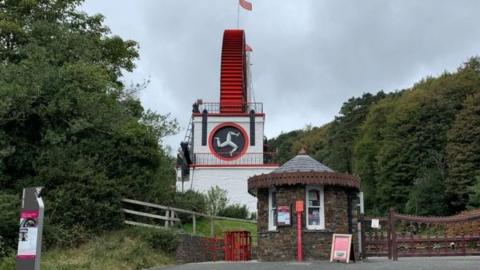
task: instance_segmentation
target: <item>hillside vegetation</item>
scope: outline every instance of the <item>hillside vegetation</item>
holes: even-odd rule
[[[30,0],[26,1],[0,1],[0,259],[15,252],[18,233],[18,221],[22,188],[29,186],[44,186],[45,216],[45,249],[75,247],[103,233],[122,228],[124,218],[121,209],[120,199],[125,196],[141,200],[160,203],[171,203],[174,195],[175,174],[173,161],[162,146],[161,142],[164,137],[176,131],[176,122],[163,115],[144,109],[135,93],[142,89],[142,85],[127,86],[123,81],[123,73],[133,71],[138,54],[138,43],[111,34],[101,14],[91,16],[77,10],[82,0]]]
[[[366,209],[369,214],[385,214],[389,208],[393,207],[402,212],[423,215],[446,215],[455,213],[470,207],[480,207],[480,63],[478,58],[472,58],[453,73],[445,73],[438,77],[429,77],[421,80],[411,88],[386,94],[382,91],[375,94],[366,93],[359,97],[351,98],[343,104],[337,117],[331,122],[321,127],[311,127],[282,134],[269,141],[270,145],[277,148],[279,152],[278,161],[283,162],[294,156],[303,145],[312,156],[339,172],[347,172],[360,176],[365,197]]]

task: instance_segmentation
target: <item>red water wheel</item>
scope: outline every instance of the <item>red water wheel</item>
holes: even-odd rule
[[[224,32],[222,49],[221,66],[221,83],[220,106],[220,113],[241,113],[245,112],[245,105],[247,101],[247,80],[246,63],[245,40],[245,35],[243,30],[225,30]]]

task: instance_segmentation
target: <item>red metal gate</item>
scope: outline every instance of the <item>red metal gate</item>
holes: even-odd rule
[[[249,231],[229,231],[224,233],[224,243],[225,261],[245,261],[251,259],[251,236]]]

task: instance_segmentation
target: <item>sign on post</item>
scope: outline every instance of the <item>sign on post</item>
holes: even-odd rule
[[[371,222],[371,228],[381,229],[380,228],[380,223],[379,219],[372,219]]]
[[[332,242],[331,253],[330,262],[336,261],[341,262],[349,263],[351,248],[352,235],[350,234],[333,234],[332,238]]]
[[[44,206],[43,201],[40,195],[42,188],[38,187],[32,187],[23,189],[22,206],[20,217],[19,239],[16,260],[16,270],[40,270],[40,260],[44,211]]]

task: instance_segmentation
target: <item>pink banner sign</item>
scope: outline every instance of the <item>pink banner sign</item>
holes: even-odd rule
[[[340,262],[344,262],[349,263],[351,249],[351,245],[352,235],[350,234],[333,234],[332,239],[331,257],[330,260],[331,262],[335,261]]]
[[[28,219],[37,219],[39,215],[39,211],[33,210],[26,210],[21,212],[21,218]]]

